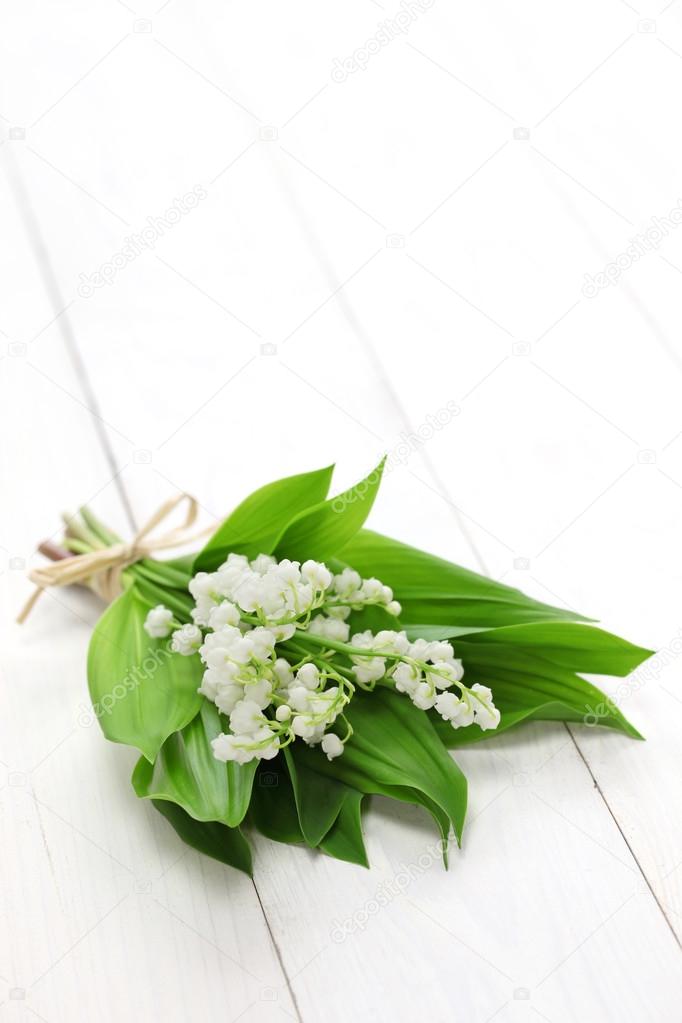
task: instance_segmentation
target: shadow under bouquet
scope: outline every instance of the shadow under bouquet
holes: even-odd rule
[[[595,723],[640,738],[612,701],[580,674],[627,675],[651,653],[598,628],[579,615],[538,602],[509,587],[364,528],[381,480],[382,464],[359,484],[329,500],[332,467],[279,480],[252,493],[224,520],[197,555],[159,561],[149,555],[186,538],[183,529],[156,543],[148,538],[167,508],[126,545],[86,509],[68,523],[63,545],[72,555],[31,574],[40,587],[83,581],[112,601],[94,630],[88,656],[88,679],[94,714],[108,739],[134,747],[142,753],[131,778],[137,796],[150,799],[187,844],[240,870],[251,872],[250,831],[254,829],[276,841],[306,845],[343,860],[368,866],[362,831],[364,797],[378,794],[424,807],[437,824],[446,864],[450,836],[461,842],[467,799],[467,782],[449,750],[483,740],[532,719]]]

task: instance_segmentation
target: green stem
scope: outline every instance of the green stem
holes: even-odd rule
[[[65,540],[76,540],[87,545],[88,550],[102,549],[106,546],[93,531],[89,529],[85,522],[76,515],[71,516],[63,515],[62,518],[66,527],[65,536]]]
[[[307,632],[302,632],[299,638],[314,645],[344,653],[350,656],[379,657],[397,660],[403,659],[403,655],[399,654],[371,649],[359,648],[339,641],[335,641],[322,636],[318,636]]]
[[[122,542],[121,538],[100,521],[87,506],[82,506],[79,510],[81,516],[85,524],[98,540],[106,546],[110,546]]]
[[[86,554],[91,552],[93,548],[82,540],[70,537],[64,537],[63,541],[62,541],[64,548],[74,554]]]

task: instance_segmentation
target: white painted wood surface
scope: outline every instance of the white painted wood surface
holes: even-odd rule
[[[627,3],[413,8],[413,18],[389,44],[369,56],[365,42],[404,8],[367,0],[330,8],[310,3],[245,7],[171,0],[160,9],[118,2],[51,5],[38,0],[2,13],[2,351],[2,713],[0,1021],[85,1019],[328,1020],[678,1021],[682,991],[682,792],[679,757],[682,602],[682,345],[679,339],[680,238],[674,226],[612,285],[587,298],[582,285],[679,204],[680,137],[675,102],[682,80],[682,16],[677,5],[636,10]],[[10,623],[28,589],[23,572],[39,539],[58,531],[58,512],[85,502],[125,532],[179,488],[198,495],[208,524],[263,480],[337,459],[339,487],[358,477],[386,449],[395,459],[372,517],[377,528],[602,619],[609,627],[663,652],[613,693],[649,741],[640,744],[583,726],[536,724],[457,755],[470,780],[471,809],[463,848],[446,874],[432,854],[434,834],[418,812],[376,799],[366,819],[371,871],[259,840],[253,882],[186,849],[127,784],[134,756],[86,726],[85,649],[100,607],[84,592],[62,592],[45,597],[23,630]],[[88,296],[87,283],[125,244],[196,186],[206,197]],[[452,420],[419,444],[409,438],[445,407]],[[340,82],[331,73],[345,57],[367,65]]]

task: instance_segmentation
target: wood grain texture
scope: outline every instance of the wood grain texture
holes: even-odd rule
[[[5,437],[1,471],[12,500],[3,506],[3,619],[8,622],[28,590],[19,564],[57,525],[58,510],[86,501],[124,533],[178,488],[197,494],[206,523],[216,521],[250,489],[271,478],[338,460],[338,489],[365,473],[385,450],[393,460],[371,519],[377,528],[588,614],[663,653],[612,693],[649,740],[638,744],[585,727],[535,724],[456,755],[470,782],[471,804],[463,849],[443,872],[430,823],[415,809],[375,799],[365,821],[371,871],[259,839],[254,883],[187,850],[127,785],[133,759],[87,724],[84,654],[97,603],[78,590],[44,597],[24,631],[12,626],[2,651],[2,852],[6,889],[0,1013],[16,1019],[137,1018],[248,1020],[504,1020],[676,1021],[682,988],[679,694],[681,463],[676,285],[680,257],[674,235],[591,299],[582,283],[622,252],[631,234],[674,207],[679,143],[656,118],[679,85],[680,18],[673,10],[659,17],[658,33],[639,31],[629,8],[572,10],[556,23],[543,11],[456,14],[434,8],[342,83],[330,78],[333,58],[357,53],[383,15],[370,4],[352,5],[333,17],[308,3],[253,12],[207,4],[197,12],[174,0],[146,24],[122,6],[59,15],[40,4],[41,33],[57,41],[45,52],[28,14],[14,14],[7,74],[12,123],[28,125],[27,137],[0,146],[8,238],[1,264],[8,297],[1,324],[8,346],[0,362]],[[207,194],[173,225],[153,221],[197,185]],[[152,226],[154,244],[117,268],[127,238]],[[111,283],[83,288],[102,267]]]

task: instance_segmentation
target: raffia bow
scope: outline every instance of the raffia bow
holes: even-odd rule
[[[19,623],[24,622],[43,591],[48,587],[86,584],[108,602],[113,601],[122,591],[121,574],[128,566],[159,551],[169,549],[193,541],[213,531],[213,526],[198,531],[190,532],[198,513],[197,500],[184,491],[163,503],[130,542],[117,542],[110,546],[65,558],[30,571],[29,578],[37,587],[26,603],[17,619]],[[149,536],[163,520],[183,501],[187,501],[188,506],[184,521],[178,526],[156,537]]]

